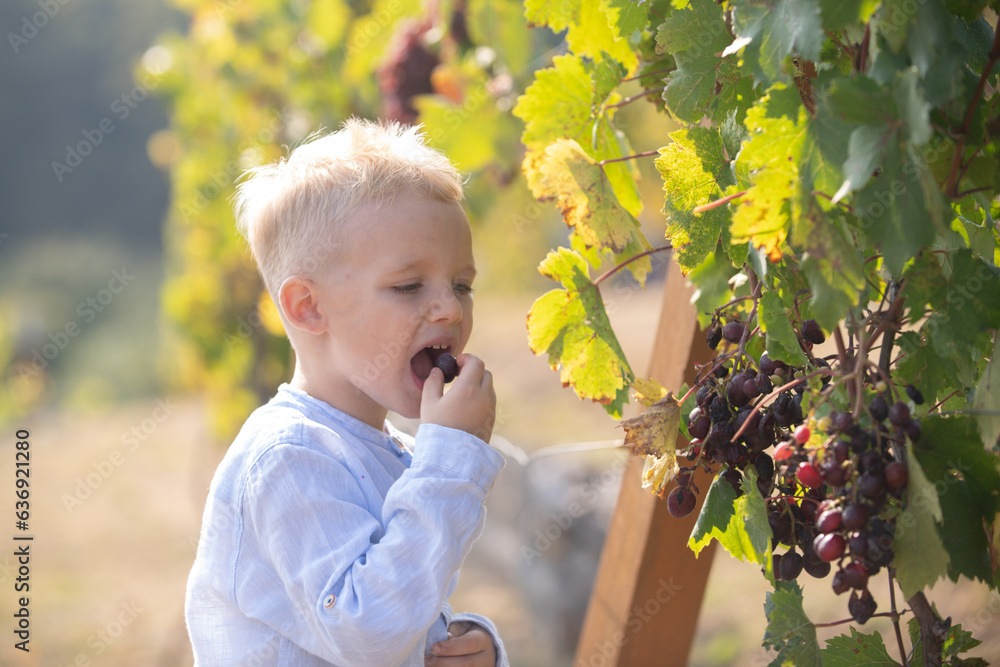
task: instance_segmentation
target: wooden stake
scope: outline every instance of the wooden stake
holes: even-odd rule
[[[610,524],[574,663],[575,667],[680,667],[687,664],[715,548],[714,541],[696,558],[686,545],[700,509],[700,505],[711,483],[711,476],[701,471],[693,479],[699,490],[699,505],[689,516],[679,520],[668,513],[665,502],[640,487],[644,458],[630,457],[613,517]],[[649,373],[676,394],[683,382],[694,382],[694,364],[707,362],[712,355],[697,324],[696,311],[691,302],[692,291],[674,261],[670,261],[662,308]],[[687,445],[681,436],[677,447]]]

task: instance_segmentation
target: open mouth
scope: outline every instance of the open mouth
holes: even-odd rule
[[[434,345],[426,347],[417,353],[411,360],[411,367],[415,375],[422,381],[426,380],[437,361],[438,357],[442,354],[450,351],[450,346],[446,345]]]

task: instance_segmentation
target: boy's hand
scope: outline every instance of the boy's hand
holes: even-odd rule
[[[425,657],[425,667],[493,667],[496,663],[496,653],[491,637],[481,626],[469,621],[458,621],[450,624],[448,629],[450,638],[433,644],[431,648],[432,654]]]
[[[443,394],[444,380],[442,370],[433,367],[423,386],[420,414],[421,421],[457,429],[472,434],[489,443],[494,423],[496,398],[490,373],[479,358],[469,354],[457,355],[460,372],[447,394]]]

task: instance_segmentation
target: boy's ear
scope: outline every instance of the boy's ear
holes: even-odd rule
[[[315,334],[319,334],[325,331],[327,326],[326,317],[320,307],[317,289],[317,285],[311,280],[298,276],[291,276],[284,281],[279,289],[279,305],[289,324],[298,329]]]

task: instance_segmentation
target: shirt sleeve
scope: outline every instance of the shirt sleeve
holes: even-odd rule
[[[422,425],[418,430],[413,461],[387,492],[380,516],[373,515],[363,489],[346,466],[324,452],[300,445],[286,444],[273,447],[253,465],[248,480],[244,512],[248,543],[237,568],[236,598],[244,612],[267,623],[311,653],[336,664],[398,665],[406,659],[441,613],[450,580],[481,531],[485,512],[482,501],[503,465],[503,457],[481,440],[464,432],[433,425]],[[296,613],[287,614],[289,599]]]
[[[490,636],[494,645],[496,656],[496,667],[510,667],[504,645],[495,626],[491,620],[478,614],[464,612],[451,615],[451,622],[464,621],[472,622],[482,627]]]

